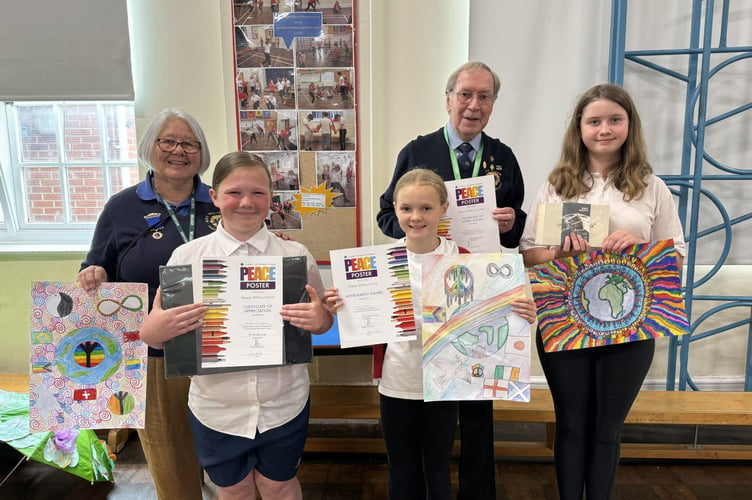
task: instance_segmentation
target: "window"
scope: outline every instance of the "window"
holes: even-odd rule
[[[137,143],[132,102],[64,102],[10,102],[0,112],[0,163],[2,170],[0,181],[0,241],[7,250],[13,248],[5,243],[27,244],[88,245],[96,220],[106,201],[111,195],[139,181],[136,151]]]

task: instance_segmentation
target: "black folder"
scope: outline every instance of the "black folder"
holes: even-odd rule
[[[174,377],[251,370],[270,366],[222,367],[203,367],[201,361],[201,330],[198,329],[165,342],[164,350],[165,366],[165,376],[169,378]],[[160,266],[161,304],[166,309],[196,302],[193,295],[192,265],[178,265],[176,266]],[[305,256],[283,258],[283,304],[296,303],[309,300],[305,288],[307,281],[307,261]],[[310,363],[313,359],[313,351],[311,333],[296,327],[284,321],[284,364]]]

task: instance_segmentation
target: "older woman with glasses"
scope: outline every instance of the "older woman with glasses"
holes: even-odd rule
[[[199,175],[209,169],[210,155],[203,130],[193,117],[180,110],[168,109],[161,112],[148,126],[138,146],[138,159],[148,170],[145,180],[112,196],[108,201],[98,219],[91,246],[78,275],[78,280],[85,289],[93,289],[103,282],[140,282],[148,284],[150,308],[159,284],[159,266],[166,264],[175,247],[215,230],[220,214],[212,202],[208,186],[201,182]],[[164,378],[163,351],[149,348],[147,387],[147,406],[145,428],[138,431],[159,499],[201,499],[201,470],[196,457],[187,415],[188,378]]]

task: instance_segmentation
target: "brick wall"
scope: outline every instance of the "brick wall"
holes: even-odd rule
[[[94,223],[103,207],[108,195],[102,163],[102,154],[104,149],[108,161],[126,161],[126,166],[110,166],[109,177],[112,194],[138,182],[139,177],[136,159],[136,133],[131,109],[123,106],[107,106],[104,144],[101,136],[97,105],[65,105],[64,112],[64,152],[58,150],[58,127],[53,107],[49,105],[19,108],[19,121],[21,136],[21,155],[25,163],[24,178],[27,194],[27,223],[65,223],[63,183],[68,191],[70,203],[70,221],[74,223]],[[67,166],[62,173],[58,162],[66,162]]]

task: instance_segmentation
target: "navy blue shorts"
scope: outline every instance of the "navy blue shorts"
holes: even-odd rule
[[[189,410],[189,420],[193,434],[196,452],[201,465],[208,474],[214,484],[221,487],[231,486],[241,481],[254,469],[267,478],[277,481],[286,481],[295,477],[302,455],[307,435],[310,407],[310,399],[299,415],[289,422],[281,426],[256,435],[253,439],[222,433],[204,426]]]

